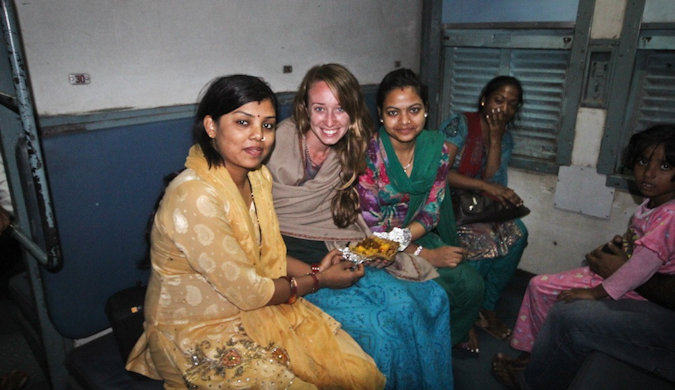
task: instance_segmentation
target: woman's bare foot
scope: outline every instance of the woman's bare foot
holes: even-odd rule
[[[489,310],[481,309],[479,313],[479,318],[476,322],[476,325],[492,336],[500,340],[506,340],[511,336],[512,331],[498,319],[496,312]]]
[[[456,345],[456,348],[462,349],[474,354],[476,358],[479,354],[479,345],[480,345],[478,337],[476,330],[472,327],[469,331],[468,335],[468,339],[466,342],[462,342]]]

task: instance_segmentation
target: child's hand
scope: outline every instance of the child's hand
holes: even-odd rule
[[[601,284],[593,288],[576,288],[564,291],[559,294],[557,299],[558,301],[569,302],[576,300],[582,299],[587,300],[598,300],[607,297],[608,295]]]

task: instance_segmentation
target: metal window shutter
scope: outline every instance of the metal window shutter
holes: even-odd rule
[[[524,104],[521,110],[515,127],[512,131],[515,145],[514,150],[514,156],[530,157],[555,162],[557,151],[557,139],[561,124],[565,86],[565,81],[570,55],[570,50],[548,50],[518,49],[511,52],[510,73],[522,83],[524,92]]]
[[[636,118],[632,133],[643,130],[653,125],[663,123],[668,123],[675,124],[675,51],[660,51],[652,50],[647,53],[648,57],[645,65],[644,74],[638,95]]]
[[[476,110],[477,100],[484,85],[498,74],[509,74],[519,79],[523,85],[525,104],[519,113],[516,125],[512,132],[515,144],[514,155],[548,161],[556,163],[557,137],[560,127],[565,84],[565,77],[569,61],[570,51],[566,50],[480,48],[466,47],[453,47],[446,50],[446,74],[450,79],[444,100],[448,101],[450,114]]]
[[[447,50],[446,63],[446,68],[449,72],[450,81],[449,88],[446,92],[446,99],[449,100],[449,109],[451,114],[456,114],[466,112],[472,112],[476,110],[478,99],[482,89],[487,82],[499,73],[500,65],[500,49],[492,48],[465,48],[455,47]]]

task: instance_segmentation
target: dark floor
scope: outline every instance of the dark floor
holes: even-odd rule
[[[29,381],[24,389],[28,390],[43,389],[49,389],[48,382],[40,366],[34,357],[29,345],[24,337],[19,324],[16,319],[16,308],[9,298],[7,291],[7,283],[10,277],[23,270],[18,248],[12,242],[8,242],[7,237],[1,237],[0,243],[0,347],[0,376],[13,370],[21,370],[29,374]],[[480,330],[478,332],[481,344],[479,358],[472,357],[468,352],[455,350],[453,354],[453,360],[455,383],[455,390],[477,390],[505,389],[500,384],[496,382],[490,373],[490,363],[493,355],[498,352],[506,352],[514,356],[518,353],[509,347],[507,341],[500,341]],[[523,293],[532,274],[518,270],[515,276],[505,292],[499,307],[498,312],[507,325],[512,326],[515,321]]]
[[[505,388],[494,379],[490,372],[491,360],[495,353],[503,352],[516,357],[520,352],[510,348],[508,341],[501,341],[478,329],[480,341],[480,353],[478,358],[470,357],[467,351],[454,352],[453,366],[455,385],[455,390],[501,390]],[[533,275],[524,271],[518,270],[503,295],[497,311],[503,321],[511,328],[515,322],[524,292],[530,279]]]
[[[18,244],[6,235],[0,236],[0,375],[4,375],[14,370],[19,370],[27,373],[29,378],[23,390],[42,390],[49,389],[49,383],[33,354],[31,349],[25,338],[17,321],[17,309],[9,298],[7,288],[8,282],[10,278],[23,270],[20,252]]]

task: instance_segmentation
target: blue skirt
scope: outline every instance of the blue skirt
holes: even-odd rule
[[[304,297],[340,322],[342,326],[375,361],[378,367],[387,378],[386,389],[453,389],[453,383],[449,307],[447,294],[437,283],[430,281],[421,283],[399,280],[381,269],[367,268],[365,276],[351,287],[339,290],[323,289]]]

